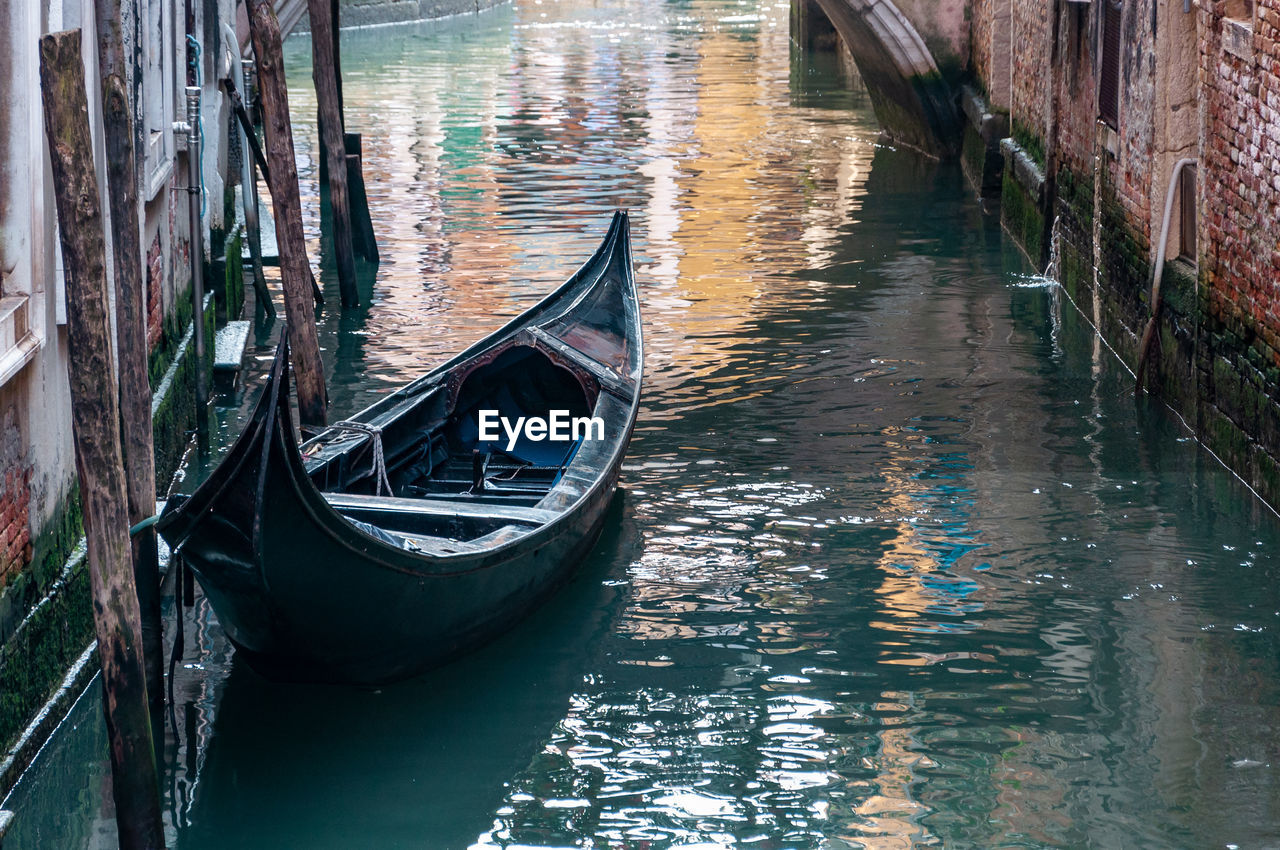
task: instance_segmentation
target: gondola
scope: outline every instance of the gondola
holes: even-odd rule
[[[627,216],[618,212],[598,250],[566,283],[507,325],[367,409],[298,444],[289,403],[287,333],[283,335],[266,387],[245,430],[214,471],[189,497],[170,499],[156,526],[175,554],[190,565],[230,639],[253,668],[273,679],[370,684],[399,680],[438,665],[490,639],[530,611],[560,586],[595,542],[614,491],[638,410],[643,364],[642,335]],[[494,418],[515,422],[536,416],[560,428],[494,431]]]

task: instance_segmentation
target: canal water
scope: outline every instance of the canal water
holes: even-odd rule
[[[871,109],[831,58],[797,58],[788,47],[788,5],[751,0],[524,0],[477,16],[342,34],[348,128],[363,131],[368,184],[384,263],[364,283],[369,305],[346,317],[327,307],[321,325],[335,418],[354,412],[535,301],[592,251],[615,207],[631,210],[647,335],[646,393],[619,494],[602,540],[568,589],[495,645],[416,681],[374,690],[269,685],[235,661],[206,605],[192,609],[166,758],[165,803],[170,840],[180,848],[518,847],[561,848],[1259,847],[1280,845],[1280,587],[1277,518],[1154,404],[1134,404],[1131,378],[1054,286],[1028,273],[955,170],[879,143]],[[97,688],[91,690],[7,805],[19,814],[7,848],[107,846],[113,834]],[[308,41],[291,40],[288,61],[312,254],[328,258],[319,230]],[[233,438],[242,412],[229,412],[221,435]]]

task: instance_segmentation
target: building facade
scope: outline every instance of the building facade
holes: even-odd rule
[[[0,482],[0,763],[20,770],[22,755],[11,750],[14,741],[92,639],[93,629],[83,559],[72,556],[81,535],[67,370],[65,297],[50,167],[41,107],[38,41],[42,33],[80,28],[99,187],[107,216],[102,119],[93,0],[35,0],[0,4]],[[148,318],[148,342],[153,389],[169,373],[169,393],[156,395],[158,479],[171,476],[195,415],[189,387],[195,364],[182,345],[193,317],[190,198],[201,204],[206,263],[217,254],[231,222],[226,175],[240,173],[229,166],[228,108],[216,82],[240,66],[234,0],[136,0],[124,3],[125,54],[131,58],[129,86],[134,106],[141,244]],[[188,84],[201,87],[203,199],[186,191],[191,167],[182,130]],[[0,794],[13,778],[2,775]],[[206,290],[218,287],[206,274]]]
[[[1280,2],[1273,0],[973,0],[971,68],[989,110],[1007,113],[1010,138],[1004,145],[1006,167],[998,189],[1004,225],[1041,268],[1053,257],[1063,285],[1132,369],[1143,359],[1141,340],[1153,313],[1159,315],[1147,357],[1146,384],[1174,406],[1208,446],[1274,505],[1280,501],[1280,106]],[[1161,256],[1159,296],[1152,289]]]

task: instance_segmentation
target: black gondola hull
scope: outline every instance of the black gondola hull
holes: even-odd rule
[[[425,469],[446,442],[457,453],[468,428],[465,403],[488,392],[510,404],[513,394],[535,407],[550,398],[572,400],[604,423],[602,436],[576,443],[545,490],[513,490],[506,477],[419,500],[371,494],[375,440],[334,429],[307,443],[316,452],[305,458],[294,439],[288,399],[287,343],[283,342],[263,397],[243,434],[205,484],[162,516],[159,530],[193,569],[230,638],[254,667],[274,679],[378,684],[411,676],[486,642],[532,610],[564,583],[600,533],[635,421],[643,365],[638,311],[625,215],[618,214],[600,250],[569,282],[524,315],[427,375],[353,418],[360,428],[376,429],[378,457],[419,456]],[[510,376],[545,374],[564,385],[529,402],[529,393]],[[382,479],[408,490],[412,467],[407,461]],[[520,461],[510,476],[551,468]],[[445,487],[441,472],[421,479],[429,487]],[[315,482],[333,477],[344,486],[320,489]]]

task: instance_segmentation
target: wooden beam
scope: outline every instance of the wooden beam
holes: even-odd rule
[[[140,245],[138,195],[131,106],[127,94],[120,0],[96,0],[99,68],[103,91],[103,112],[116,308],[116,331],[121,429],[130,527],[155,514],[156,491],[147,341],[145,283]],[[147,690],[154,721],[163,717],[163,639],[159,565],[155,530],[149,527],[131,539],[134,573],[140,608]]]
[[[68,367],[72,404],[73,443],[80,484],[94,616],[103,676],[104,700],[118,834],[122,849],[164,847],[155,753],[148,707],[141,623],[130,553],[129,526],[108,309],[105,248],[102,213],[94,165],[79,29],[43,36],[40,41],[41,88],[66,279]]]
[[[246,148],[252,146],[255,157],[242,156],[242,204],[244,213],[246,236],[250,251],[251,269],[254,279],[257,309],[270,321],[276,318],[274,303],[266,283],[261,244],[260,204],[255,159],[262,165],[266,163],[258,141],[255,129],[247,114],[243,101],[231,80],[224,80],[232,97],[234,107],[240,119]],[[239,69],[233,69],[233,73],[238,72],[246,97],[252,100],[253,63],[251,59],[242,59]]]
[[[353,245],[368,262],[378,263],[380,259],[370,213],[366,188],[363,175],[362,135],[357,133],[346,133],[344,139],[348,172],[348,182],[352,207],[353,235]]]
[[[266,180],[270,181],[269,167],[257,138],[256,133],[243,101],[232,80],[225,77],[221,82],[222,87],[230,99],[233,111],[237,117],[246,138],[246,142],[257,165]]]
[[[308,5],[310,16],[313,57],[313,80],[317,97],[320,130],[323,141],[322,151],[326,164],[333,229],[331,235],[334,247],[342,306],[346,308],[358,306],[359,301],[355,277],[351,214],[343,136],[343,123],[337,79],[336,34],[329,0],[309,0]]]
[[[270,169],[270,181],[294,375],[301,424],[320,428],[326,421],[326,395],[314,313],[313,282],[304,239],[294,147],[290,121],[279,24],[269,0],[246,0],[257,67],[266,141],[266,155]]]

